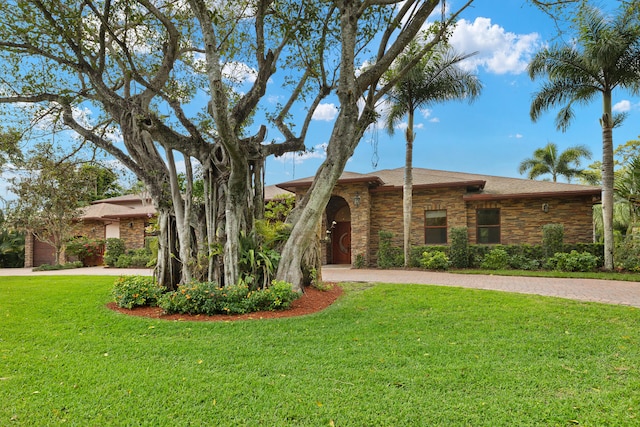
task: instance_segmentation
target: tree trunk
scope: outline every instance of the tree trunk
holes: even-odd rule
[[[613,224],[614,190],[614,171],[613,148],[613,125],[611,95],[610,91],[603,94],[603,115],[601,120],[602,132],[603,153],[602,162],[602,183],[603,181],[602,196],[603,227],[604,231],[604,268],[611,271],[614,267],[614,247]]]
[[[162,208],[158,210],[158,222],[160,233],[158,240],[158,258],[155,270],[155,276],[159,284],[170,290],[175,290],[180,282],[181,276],[181,272],[180,265],[175,255],[177,252],[177,238],[175,230],[175,220],[171,215],[169,208]]]
[[[405,174],[404,175],[403,198],[403,230],[404,252],[404,266],[409,268],[411,257],[411,233],[412,211],[412,189],[413,185],[412,170],[412,157],[414,137],[413,131],[414,115],[413,109],[409,107],[408,118],[408,124],[406,132]]]

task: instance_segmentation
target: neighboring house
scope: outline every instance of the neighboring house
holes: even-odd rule
[[[77,227],[75,235],[95,239],[120,238],[124,240],[126,249],[137,249],[145,247],[145,239],[148,235],[148,227],[156,215],[156,211],[150,198],[135,194],[131,194],[92,202],[92,204],[85,208]],[[45,264],[55,264],[55,251],[53,247],[34,238],[32,234],[28,233],[25,244],[25,267],[35,267]],[[265,199],[270,200],[288,192],[274,186],[266,186],[265,191]]]
[[[601,191],[599,187],[414,168],[413,179],[412,245],[448,245],[449,230],[453,227],[467,227],[470,244],[540,244],[542,240],[542,225],[555,223],[564,225],[564,243],[580,243],[593,242],[592,206],[600,201]],[[352,264],[360,254],[368,265],[375,265],[379,241],[379,231],[388,231],[394,234],[394,243],[401,247],[403,230],[402,195],[404,167],[365,174],[344,172],[334,189],[318,232],[325,244],[323,248],[323,261],[332,264]],[[310,187],[313,177],[281,183],[277,186],[301,197]]]

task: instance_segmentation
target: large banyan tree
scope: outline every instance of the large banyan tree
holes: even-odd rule
[[[380,79],[407,44],[426,28],[427,19],[435,10],[448,11],[444,1],[312,0],[240,0],[232,2],[213,0],[11,0],[0,3],[0,102],[13,114],[17,105],[32,104],[35,117],[51,116],[50,122],[71,130],[84,142],[104,150],[128,168],[143,182],[157,209],[160,234],[157,278],[168,289],[193,279],[215,280],[224,285],[238,282],[240,239],[251,234],[257,220],[263,213],[264,166],[266,157],[304,150],[307,132],[317,106],[328,97],[338,100],[338,114],[328,139],[327,157],[318,170],[314,183],[289,218],[291,232],[283,248],[276,277],[300,289],[305,277],[305,269],[318,268],[315,252],[317,226],[334,186],[366,129],[377,120],[376,107],[394,82]],[[469,0],[447,17],[443,11],[428,28],[429,38],[423,49],[423,55],[444,39],[457,15],[473,1]],[[287,88],[288,98],[275,106],[269,103],[270,87]],[[181,161],[186,172],[179,173]],[[266,135],[277,135],[267,142]]]

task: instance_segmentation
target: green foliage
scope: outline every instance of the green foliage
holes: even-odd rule
[[[550,142],[546,146],[535,150],[532,158],[524,159],[519,166],[519,173],[522,174],[528,172],[528,179],[535,179],[544,175],[551,175],[553,182],[556,182],[558,177],[563,176],[569,181],[573,178],[581,176],[584,171],[579,167],[583,158],[590,159],[591,153],[587,146],[581,145],[570,147],[559,153],[557,144]]]
[[[54,271],[61,270],[74,269],[83,267],[82,261],[72,261],[74,262],[69,262],[62,264],[57,264],[53,265],[47,264],[43,264],[37,267],[33,268],[33,271]]]
[[[119,307],[131,309],[132,308],[142,306],[153,306],[157,305],[158,300],[166,289],[158,285],[153,277],[147,276],[121,276],[115,281],[112,293],[114,300]]]
[[[124,240],[119,238],[107,238],[106,241],[105,246],[104,263],[109,266],[115,266],[117,261],[120,256],[124,254],[126,249]]]
[[[294,300],[299,297],[299,293],[293,292],[290,284],[280,281],[273,281],[269,288],[257,290],[251,290],[249,286],[243,283],[222,288],[213,282],[195,282],[179,286],[176,291],[164,294],[160,299],[158,305],[168,313],[213,315],[218,314],[240,314],[258,311],[269,311],[280,310],[289,308]]]
[[[433,251],[431,252],[424,252],[420,261],[421,266],[426,269],[431,270],[447,270],[451,265],[449,258],[444,252],[440,251]]]
[[[561,252],[557,253],[548,260],[547,264],[549,269],[561,271],[578,272],[586,272],[595,271],[598,264],[598,258],[595,256],[587,252],[580,252],[573,250],[569,253]]]
[[[18,268],[24,266],[24,256],[25,234],[17,230],[9,228],[6,225],[2,211],[0,211],[0,268]]]
[[[564,228],[562,224],[547,224],[542,227],[543,240],[542,238],[543,256],[546,258],[552,257],[555,253],[563,251],[564,233]]]
[[[66,252],[77,257],[80,261],[85,258],[100,255],[103,251],[105,241],[101,239],[91,239],[84,237],[77,237],[66,243]]]
[[[117,259],[114,265],[117,268],[128,268],[132,266],[132,256],[128,254],[121,254]]]
[[[283,194],[266,203],[264,218],[269,222],[279,222],[284,223],[295,205],[295,196]]]
[[[243,234],[240,238],[240,256],[238,261],[238,265],[240,270],[240,280],[248,284],[253,288],[265,288],[269,284],[276,272],[280,256],[279,252],[269,248],[261,243],[254,235],[248,236]]]
[[[25,159],[17,165],[24,172],[10,179],[11,191],[17,195],[18,199],[11,202],[9,212],[10,223],[17,229],[28,230],[32,233],[41,241],[52,245],[56,251],[56,261],[60,262],[64,245],[73,235],[73,222],[79,218],[84,197],[84,183],[83,178],[77,171],[77,160],[73,156],[60,152],[50,143],[43,143],[35,146]]]
[[[509,261],[510,257],[506,250],[500,247],[496,247],[489,252],[484,258],[481,264],[481,268],[491,270],[497,270],[506,269],[509,265]]]
[[[404,262],[403,249],[392,245],[393,233],[381,230],[379,232],[379,247],[377,253],[377,264],[379,268],[387,269],[390,268],[403,266]]]
[[[366,267],[366,259],[364,254],[360,253],[356,255],[355,261],[353,267],[357,269],[361,269],[365,267]]]
[[[145,248],[141,248],[139,249],[135,249],[127,251],[127,255],[130,256],[131,262],[129,267],[139,268],[143,268],[149,266],[150,262],[154,260],[152,250]]]
[[[451,244],[449,252],[452,267],[457,268],[467,268],[469,265],[469,249],[468,232],[467,227],[453,227],[450,231],[450,238]]]
[[[640,272],[640,239],[636,236],[628,236],[628,237],[617,246],[616,253],[616,267],[632,272]]]

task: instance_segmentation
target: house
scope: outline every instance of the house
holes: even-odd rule
[[[542,240],[542,225],[554,223],[564,224],[564,243],[580,243],[593,242],[592,206],[600,201],[601,191],[599,187],[435,170],[413,168],[413,205],[411,231],[411,245],[447,245],[450,228],[467,227],[470,244],[540,244]],[[379,230],[388,231],[394,234],[394,244],[402,246],[403,224],[402,192],[404,176],[404,167],[365,174],[344,172],[335,186],[318,231],[323,240],[323,261],[330,264],[352,264],[359,255],[370,265],[375,265],[379,241]],[[311,187],[313,176],[283,183],[277,186],[300,197]]]
[[[156,211],[151,199],[146,195],[130,194],[117,197],[95,201],[85,208],[77,225],[75,235],[95,239],[120,238],[124,240],[126,249],[137,249],[145,247],[145,241],[150,235],[149,226],[156,216]],[[50,245],[35,238],[29,232],[26,237],[25,248],[25,267],[35,267],[45,264],[55,264],[55,249]],[[265,199],[270,200],[288,192],[274,186],[266,186],[265,191]]]

